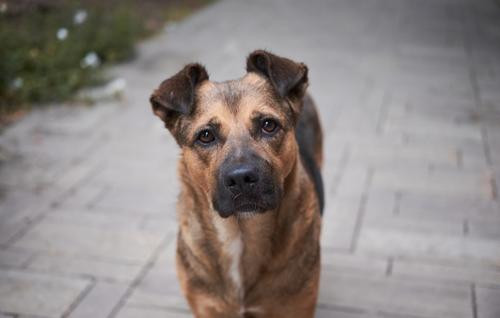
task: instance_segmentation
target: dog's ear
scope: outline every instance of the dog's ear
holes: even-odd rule
[[[290,99],[296,107],[300,107],[300,101],[304,95],[308,84],[308,69],[306,65],[302,63],[297,63],[289,59],[277,56],[264,50],[256,50],[249,55],[247,59],[247,72],[254,72],[265,76],[271,83],[277,92],[281,97]],[[295,109],[295,111],[299,111],[299,109]]]
[[[189,115],[193,110],[195,99],[195,91],[197,86],[204,81],[208,79],[208,75],[205,69],[202,65],[195,63],[187,65],[180,71],[170,78],[163,81],[150,97],[150,101],[154,114],[164,121],[165,125],[168,129],[172,128],[176,120],[182,115]]]

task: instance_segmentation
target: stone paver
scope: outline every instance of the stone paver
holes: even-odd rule
[[[35,315],[45,317],[60,317],[64,314],[69,311],[74,302],[85,293],[85,290],[90,286],[90,281],[76,278],[71,279],[37,274],[22,271],[0,270],[0,307],[2,312],[20,314]]]
[[[19,248],[39,253],[45,253],[51,255],[57,255],[70,257],[81,256],[91,258],[120,261],[131,263],[140,263],[147,259],[154,249],[160,242],[163,236],[156,233],[134,230],[128,230],[108,228],[95,228],[88,226],[82,226],[70,224],[58,223],[50,223],[44,220],[29,231],[25,235],[12,245],[13,249]]]
[[[478,301],[477,305],[478,309],[478,318],[494,318],[500,316],[500,302],[497,300],[500,299],[500,289],[496,288],[484,288],[478,287],[480,288],[476,288],[476,293]]]
[[[141,318],[145,317],[152,318],[187,318],[193,316],[187,311],[179,311],[167,310],[159,308],[137,307],[129,306],[125,306],[122,311],[118,314],[117,318]]]
[[[88,317],[101,318],[109,317],[116,305],[125,294],[128,288],[128,284],[97,282],[79,304],[71,313],[68,317],[75,318],[86,318]]]
[[[121,77],[128,83],[122,98],[80,107],[61,105],[34,111],[0,135],[0,299],[0,317],[36,318],[57,317],[190,317],[189,310],[176,282],[174,259],[176,221],[175,204],[179,186],[176,175],[177,146],[161,124],[152,115],[147,100],[153,88],[187,62],[202,61],[214,81],[243,76],[246,55],[258,47],[305,62],[310,67],[310,91],[319,106],[324,130],[326,205],[323,232],[323,268],[317,317],[360,318],[500,318],[500,209],[498,198],[500,171],[500,2],[491,0],[309,0],[220,0],[140,45],[137,60],[109,69],[110,76]]]

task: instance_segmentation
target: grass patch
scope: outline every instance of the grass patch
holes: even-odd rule
[[[0,125],[33,106],[70,99],[79,88],[103,83],[102,72],[103,66],[128,60],[134,56],[134,43],[162,27],[165,22],[183,18],[195,9],[211,0],[174,1],[170,0],[127,0],[123,1],[113,0],[104,1],[92,0],[83,1],[27,0],[23,1],[17,0],[8,1],[0,0]]]

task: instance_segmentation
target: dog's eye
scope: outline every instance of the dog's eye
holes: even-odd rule
[[[208,144],[212,143],[215,139],[215,137],[213,133],[210,130],[206,129],[204,130],[202,130],[198,135],[198,141],[199,141],[204,144]]]
[[[264,119],[263,121],[262,119],[261,127],[264,132],[268,134],[274,133],[278,128],[279,127],[277,122],[275,120],[271,119]]]

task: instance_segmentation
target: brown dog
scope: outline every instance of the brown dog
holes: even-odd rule
[[[317,298],[320,270],[320,236],[323,193],[319,170],[322,160],[322,137],[320,124],[312,99],[305,93],[308,83],[308,70],[306,66],[264,51],[255,51],[247,58],[247,74],[239,79],[220,83],[209,81],[206,70],[200,64],[189,64],[177,74],[161,83],[150,99],[155,114],[163,120],[183,151],[178,168],[183,187],[178,202],[178,215],[180,223],[177,246],[177,271],[182,289],[196,317],[313,317]]]

